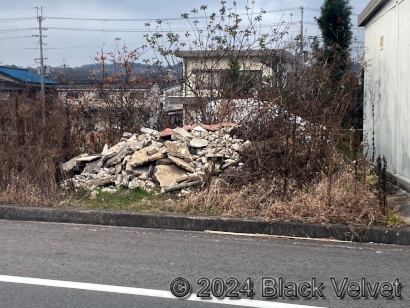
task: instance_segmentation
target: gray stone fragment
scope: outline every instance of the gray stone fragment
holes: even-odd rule
[[[141,132],[145,134],[148,134],[156,138],[158,138],[160,135],[161,134],[157,131],[153,129],[147,128],[141,128]]]
[[[129,164],[133,167],[143,165],[149,162],[158,160],[159,159],[163,158],[167,155],[160,152],[155,153],[151,155],[148,155],[145,149],[141,149],[141,150],[135,152],[132,156],[129,162]]]
[[[108,166],[116,165],[120,163],[128,153],[129,151],[128,145],[124,145],[118,152],[118,153],[106,161],[105,165]]]
[[[91,186],[100,186],[107,185],[113,183],[111,176],[107,176],[96,179],[93,179],[86,182],[86,185],[90,187]]]
[[[101,158],[101,155],[87,155],[89,156],[84,156],[76,159],[76,162],[90,162],[98,159]]]
[[[186,143],[187,142],[194,137],[193,136],[193,135],[183,129],[183,128],[178,127],[174,129],[172,135],[171,134],[171,139],[176,140],[180,140]]]
[[[82,157],[87,156],[89,155],[85,153],[73,158],[66,162],[62,164],[62,167],[63,171],[67,172],[73,170],[76,166],[76,160]]]
[[[120,163],[116,165],[115,168],[115,174],[117,175],[121,173],[122,169],[122,164]]]
[[[182,177],[182,176],[186,175],[186,171],[183,169],[175,165],[157,165],[155,168],[154,174],[154,178],[157,180],[160,185],[160,187],[165,187],[177,184],[177,179]]]
[[[153,145],[154,146],[147,147],[146,150],[147,155],[152,155],[158,152],[159,152],[159,148],[157,146]]]
[[[164,158],[160,159],[156,161],[156,165],[172,165],[174,164],[172,160],[168,158]]]
[[[148,189],[154,189],[156,187],[155,183],[154,183],[151,181],[146,181],[145,183],[145,187]]]
[[[132,133],[124,132],[122,137],[128,139],[132,137],[134,135]]]
[[[139,176],[143,174],[143,173],[147,173],[148,175],[150,165],[145,165],[134,167],[133,167],[128,163],[127,163],[125,171],[129,174],[131,174],[135,176]]]
[[[146,144],[145,139],[141,140],[139,140],[129,141],[127,142],[128,152],[129,152],[128,154],[142,149]]]
[[[134,179],[130,181],[129,180],[128,187],[129,189],[133,189],[138,187],[143,188],[140,185],[140,181],[136,178]]]
[[[195,171],[195,170],[192,166],[192,165],[185,161],[180,158],[168,155],[168,159],[169,157],[175,164],[184,169],[188,171],[189,172],[194,173]]]
[[[106,152],[107,152],[109,148],[108,144],[105,144],[103,149],[101,155],[104,156]]]
[[[191,155],[188,148],[184,143],[180,143],[168,141],[165,141],[165,146],[168,152],[168,157],[169,155],[180,158],[186,161],[187,162],[191,162],[192,160]]]
[[[196,148],[203,148],[207,146],[208,145],[208,141],[206,139],[196,138],[196,137],[191,140],[190,141],[190,146]]]
[[[142,174],[137,178],[140,180],[144,181],[148,180],[148,173],[144,173]]]
[[[94,173],[98,173],[100,169],[103,165],[103,158],[98,159],[100,160],[96,160],[92,162],[89,162],[86,166],[83,171],[83,173],[93,174]]]
[[[119,152],[120,152],[123,147],[125,146],[126,142],[121,142],[108,149],[104,155],[104,159],[108,159],[114,156]]]

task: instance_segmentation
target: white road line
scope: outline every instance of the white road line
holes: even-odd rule
[[[42,286],[65,288],[85,290],[116,293],[134,295],[179,300],[184,300],[228,305],[237,306],[261,308],[321,308],[321,307],[301,305],[281,303],[269,301],[263,301],[247,299],[228,299],[230,298],[218,299],[214,298],[206,300],[192,296],[183,299],[179,299],[172,295],[170,291],[128,287],[87,283],[76,282],[68,281],[54,280],[34,278],[14,276],[0,275],[0,282],[6,282],[24,284]]]

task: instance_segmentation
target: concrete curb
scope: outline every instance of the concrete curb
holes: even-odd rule
[[[118,226],[196,231],[203,231],[207,230],[240,233],[262,234],[317,238],[331,238],[346,241],[369,242],[402,245],[410,245],[410,228],[395,229],[383,227],[368,227],[358,226],[351,229],[347,226],[341,225],[334,225],[326,226],[315,223],[303,223],[279,221],[271,222],[254,219],[227,218],[216,216],[190,215],[167,213],[140,212],[107,210],[98,210],[67,208],[34,207],[11,205],[0,205],[0,219],[14,220],[71,223]]]

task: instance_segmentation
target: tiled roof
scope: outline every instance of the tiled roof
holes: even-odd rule
[[[26,69],[17,68],[11,67],[0,66],[0,73],[1,73],[21,82],[36,83],[40,84],[40,75],[33,73]],[[55,84],[55,82],[54,81],[50,79],[45,77],[44,79],[44,83],[47,84]]]

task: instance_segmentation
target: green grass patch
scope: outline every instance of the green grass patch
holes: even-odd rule
[[[76,207],[123,210],[134,210],[138,211],[152,209],[148,202],[157,198],[156,193],[157,192],[149,193],[140,188],[126,189],[121,187],[117,188],[111,188],[117,190],[114,192],[110,192],[106,191],[102,188],[98,188],[94,191],[87,191],[79,194],[70,201],[70,205]]]
[[[398,213],[392,212],[388,212],[383,221],[383,224],[387,226],[388,227],[402,227],[406,225],[405,221],[404,220]]]

